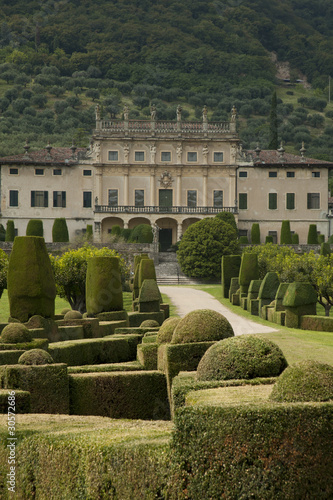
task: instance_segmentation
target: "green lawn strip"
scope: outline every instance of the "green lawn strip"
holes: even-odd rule
[[[192,288],[198,289],[206,292],[210,294],[218,300],[231,311],[250,320],[273,328],[277,330],[276,332],[264,333],[257,334],[275,342],[282,350],[289,364],[292,364],[306,359],[310,359],[333,365],[333,332],[326,332],[306,331],[298,329],[294,329],[283,327],[274,323],[269,322],[251,314],[238,306],[233,306],[228,299],[222,298],[222,288],[218,285],[204,285],[200,286],[193,286]]]
[[[170,310],[170,316],[176,316],[177,314],[177,307],[171,300],[168,295],[164,294],[160,294],[162,295],[163,303],[169,304]]]
[[[273,385],[261,385],[257,386],[245,385],[247,386],[231,387],[224,387],[208,389],[203,389],[195,391],[190,391],[186,396],[186,406],[194,406],[198,405],[211,406],[217,406],[233,404],[248,403],[266,402],[271,392]]]

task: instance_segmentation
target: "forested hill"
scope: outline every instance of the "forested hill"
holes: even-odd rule
[[[327,84],[327,75],[333,75],[333,4],[331,0],[235,0],[54,0],[1,0],[1,13],[0,58],[13,48],[25,53],[26,60],[31,64],[49,63],[58,67],[63,75],[70,75],[75,71],[85,70],[91,65],[95,66],[102,72],[102,76],[122,81],[130,80],[136,83],[143,81],[168,87],[187,86],[191,87],[200,85],[207,90],[218,91],[223,89],[222,83],[226,81],[233,83],[246,79],[260,79],[273,80],[275,71],[268,53],[275,50],[280,60],[288,60],[292,66],[300,70],[316,85]]]
[[[53,146],[69,146],[73,138],[78,146],[86,146],[95,123],[94,108],[99,103],[106,118],[122,117],[123,105],[129,105],[131,118],[143,119],[150,116],[150,105],[156,105],[158,119],[175,119],[177,103],[183,106],[182,119],[201,120],[202,105],[208,105],[209,120],[229,120],[232,105],[238,109],[238,129],[245,148],[255,148],[258,141],[263,149],[270,144],[269,118],[273,90],[278,90],[277,109],[278,139],[283,141],[288,152],[298,152],[304,140],[308,155],[333,161],[333,102],[328,103],[328,87],[329,75],[333,76],[333,0],[175,0],[0,0],[0,156],[22,152],[26,137],[33,148],[42,147],[51,139]],[[291,70],[291,88],[278,84],[273,56],[280,62],[288,62]],[[311,84],[310,90],[293,82],[304,75]]]

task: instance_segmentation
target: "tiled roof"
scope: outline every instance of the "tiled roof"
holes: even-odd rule
[[[29,164],[73,164],[77,164],[77,152],[85,152],[86,148],[76,148],[74,159],[71,148],[55,147],[50,150],[50,154],[46,149],[35,151],[29,151],[28,154],[21,154],[10,156],[0,158],[0,164],[12,163]]]
[[[333,167],[333,162],[329,162],[327,161],[310,158],[303,158],[300,156],[288,153],[284,153],[282,159],[279,152],[275,150],[263,150],[259,152],[259,160],[256,153],[254,150],[248,152],[251,154],[256,165],[261,164],[269,165],[270,164],[275,166],[278,165],[290,165],[294,164],[303,165],[317,165],[329,167]]]

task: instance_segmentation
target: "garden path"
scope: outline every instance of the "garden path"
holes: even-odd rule
[[[216,299],[206,292],[186,287],[176,286],[159,286],[161,292],[168,296],[177,309],[177,314],[182,317],[191,311],[197,309],[212,309],[224,315],[232,325],[235,335],[262,333],[277,331],[276,329],[260,324],[231,312],[228,308],[223,305]]]

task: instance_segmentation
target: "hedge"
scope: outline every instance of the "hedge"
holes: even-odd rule
[[[0,387],[7,389],[30,391],[31,397],[31,413],[61,413],[68,414],[69,410],[69,393],[67,367],[65,364],[50,364],[37,366],[29,365],[12,365],[0,366]]]
[[[243,253],[241,263],[239,277],[239,282],[241,289],[241,293],[247,293],[249,285],[251,281],[259,279],[259,275],[258,258],[257,254],[253,253]]]
[[[174,460],[179,465],[179,476],[183,485],[183,495],[178,498],[200,499],[204,491],[205,498],[218,499],[224,498],[233,499],[257,498],[262,500],[307,499],[328,499],[333,497],[333,403],[296,403],[292,404],[266,403],[238,404],[235,400],[235,404],[226,404],[222,407],[187,407],[177,410],[175,420],[175,432],[173,440]]]
[[[260,227],[259,223],[254,223],[252,224],[251,233],[251,244],[256,245],[260,245]]]
[[[67,223],[65,218],[56,218],[54,221],[52,229],[52,241],[55,242],[68,242],[69,240],[69,235],[68,230]]]
[[[127,372],[69,374],[70,398],[70,413],[80,415],[96,415],[117,418],[161,420],[170,418],[166,379],[165,375],[156,371]]]
[[[26,236],[32,236],[43,237],[43,221],[39,219],[30,219],[28,223],[26,230]]]
[[[310,224],[309,227],[308,233],[307,244],[318,244],[318,241],[317,228],[316,224]]]
[[[161,301],[160,299],[161,295],[155,279],[144,279],[141,286],[138,299],[138,308],[140,313],[160,312],[160,305]],[[150,261],[144,260],[141,262],[144,264]]]
[[[329,317],[313,315],[303,315],[300,320],[300,328],[304,330],[319,331],[333,332],[333,318]]]
[[[0,365],[15,364],[17,364],[19,357],[26,351],[22,350],[15,350],[1,351],[0,349]]]
[[[99,339],[86,339],[71,341],[60,342],[51,344],[48,349],[55,362],[60,363],[66,363],[70,366],[78,366],[88,364],[90,365],[95,364],[130,361],[136,358],[131,359],[129,343],[129,336],[122,336],[120,337],[106,337]],[[141,337],[135,336],[137,343]]]
[[[88,259],[86,279],[86,298],[87,316],[93,316],[100,313],[111,311],[123,311],[123,299],[120,266],[120,257],[92,257]]]
[[[232,277],[238,277],[240,268],[241,260],[241,255],[223,255],[221,263],[221,280],[223,297],[228,299],[229,295],[229,291]]]
[[[292,237],[290,227],[290,222],[289,220],[285,220],[283,221],[282,222],[281,229],[280,242],[281,246],[283,244],[292,244]]]
[[[8,220],[6,226],[5,242],[13,242],[15,238],[15,230],[14,221],[12,220]]]
[[[141,371],[145,368],[137,361],[131,361],[129,362],[94,365],[87,365],[71,367],[68,367],[68,374],[75,373],[86,373],[99,372],[128,371]]]
[[[155,320],[161,325],[165,319],[164,315],[164,311],[161,311],[157,312],[137,312],[129,313],[128,318],[130,327],[139,327],[144,320]]]
[[[114,499],[128,500],[141,499],[150,500],[166,498],[176,500],[177,495],[170,495],[172,488],[170,473],[170,451],[169,446],[172,424],[168,422],[161,422],[113,420],[97,417],[64,417],[39,415],[36,423],[36,416],[20,415],[20,440],[16,446],[17,457],[16,468],[16,491],[15,495],[7,491],[8,456],[7,441],[8,434],[7,426],[3,426],[0,432],[0,497],[4,500],[15,498],[20,498],[28,500],[49,498],[53,500],[86,499]]]
[[[15,393],[15,413],[19,413],[22,414],[26,413],[30,413],[30,394],[28,391],[16,390]],[[7,389],[0,389],[0,414],[8,414],[8,408],[10,405],[8,401],[8,396],[10,391]],[[0,495],[1,493],[1,484],[0,486]]]
[[[138,345],[137,350],[137,358],[145,370],[157,370],[157,363],[158,343],[145,343]]]
[[[49,343],[47,339],[43,339],[35,338],[30,342],[24,343],[8,344],[0,343],[0,351],[20,350],[22,351],[39,348],[41,349],[45,349],[47,350]]]

